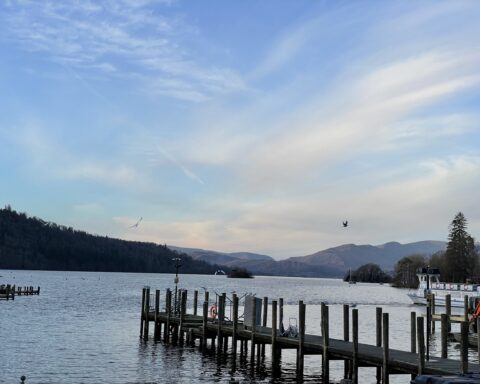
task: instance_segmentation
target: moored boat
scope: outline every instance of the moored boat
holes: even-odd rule
[[[436,306],[444,306],[446,301],[445,297],[449,294],[451,298],[451,307],[464,307],[464,296],[466,295],[473,301],[480,298],[480,285],[476,284],[465,284],[440,282],[440,271],[436,268],[425,267],[417,270],[417,276],[419,280],[419,286],[417,290],[409,292],[408,295],[414,304],[427,305],[427,294],[435,294],[435,302]]]

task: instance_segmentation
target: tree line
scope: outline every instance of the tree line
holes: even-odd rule
[[[68,227],[45,221],[36,217],[30,217],[25,213],[17,212],[7,205],[4,209],[0,209],[0,269],[64,270],[77,271],[147,272],[155,272],[171,273],[175,272],[175,266],[172,259],[180,256],[182,260],[181,273],[207,274],[214,273],[220,266],[194,260],[185,254],[180,254],[170,249],[165,245],[159,245],[152,243],[129,241],[94,235]]]

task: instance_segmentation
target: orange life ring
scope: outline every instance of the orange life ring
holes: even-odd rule
[[[210,314],[210,318],[216,319],[217,315],[217,308],[216,304],[212,304],[214,305],[210,306],[209,312]]]

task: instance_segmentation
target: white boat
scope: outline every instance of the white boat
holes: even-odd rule
[[[424,267],[417,270],[417,276],[419,280],[419,286],[417,290],[409,292],[408,295],[415,304],[426,305],[427,303],[427,294],[435,294],[435,306],[444,306],[446,301],[445,297],[448,293],[451,297],[451,307],[464,307],[464,296],[468,296],[470,302],[480,299],[480,285],[476,284],[470,284],[450,283],[440,282],[440,269]]]

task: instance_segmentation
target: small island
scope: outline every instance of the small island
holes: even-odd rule
[[[253,278],[253,275],[247,270],[243,268],[233,268],[228,274],[228,278]]]

